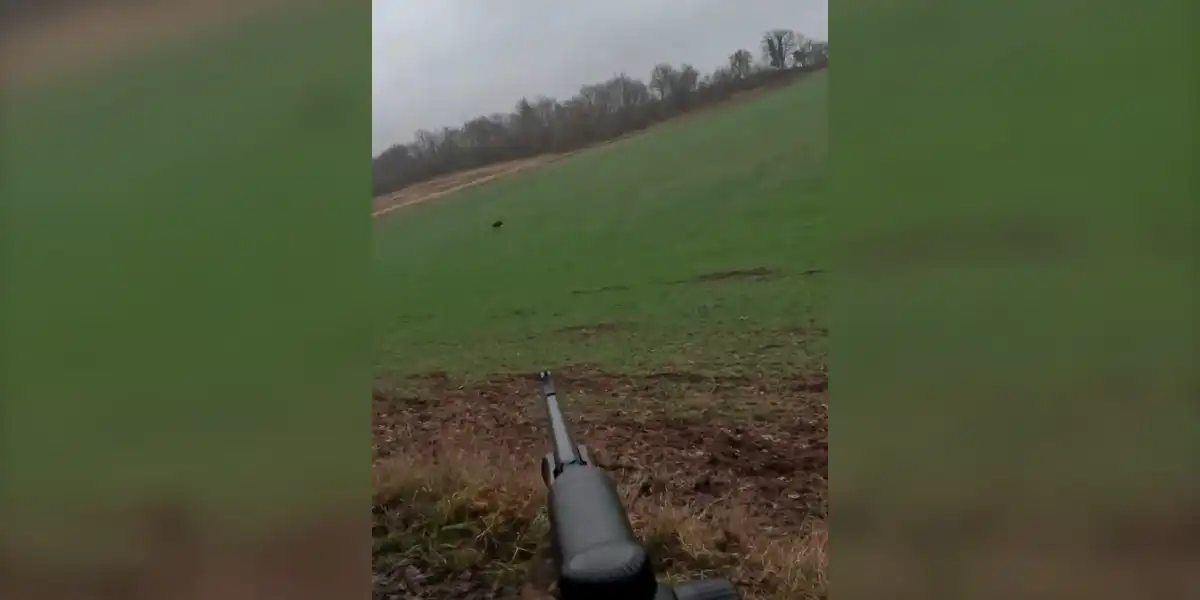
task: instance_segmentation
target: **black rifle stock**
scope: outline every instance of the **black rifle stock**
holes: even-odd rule
[[[553,555],[558,576],[559,597],[564,600],[739,600],[740,596],[730,582],[722,579],[695,581],[673,586],[658,583],[648,554],[634,534],[626,512],[613,483],[603,471],[593,463],[586,447],[574,444],[559,404],[550,372],[540,373],[553,450],[542,459],[541,472],[548,489]]]

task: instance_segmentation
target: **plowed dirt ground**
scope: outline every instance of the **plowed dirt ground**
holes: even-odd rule
[[[733,555],[758,552],[784,570],[801,566],[814,553],[812,524],[823,522],[827,512],[827,381],[823,373],[766,381],[734,376],[718,377],[672,370],[632,376],[583,366],[554,374],[577,441],[586,444],[618,484],[634,516],[647,529],[679,530],[678,519],[700,532],[695,543],[706,550],[683,550],[674,532],[657,542],[666,558],[676,560],[683,569],[694,569],[696,563],[731,564]],[[439,371],[413,376],[399,386],[377,388],[374,393],[374,459],[378,470],[413,468],[413,455],[448,464],[473,464],[497,476],[492,492],[524,497],[525,520],[509,517],[509,523],[520,523],[507,537],[528,541],[491,546],[500,561],[505,553],[531,559],[506,589],[494,589],[495,574],[482,570],[442,574],[428,554],[411,552],[412,539],[376,548],[376,598],[437,598],[449,593],[461,598],[511,597],[519,592],[528,598],[544,597],[553,582],[536,510],[544,497],[536,476],[540,459],[549,449],[538,381],[528,375],[497,374],[467,385]],[[749,592],[777,590],[781,582],[762,578],[762,570],[747,569],[739,584]],[[412,530],[414,523],[398,524],[394,512],[376,510],[376,529],[391,536],[401,527]],[[736,398],[746,411],[731,415],[706,404],[714,398]],[[475,518],[488,523],[493,514],[483,509]],[[476,536],[486,538],[486,526],[480,524]]]

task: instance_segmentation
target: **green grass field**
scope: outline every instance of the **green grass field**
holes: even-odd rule
[[[828,129],[828,75],[822,72],[780,91],[699,118],[668,124],[648,133],[520,175],[382,217],[375,226],[374,299],[379,320],[376,365],[381,376],[440,370],[471,376],[503,371],[528,371],[582,363],[623,370],[670,368],[698,372],[794,372],[820,362],[826,351],[823,336],[810,335],[821,323],[827,288],[825,272],[829,240],[824,192]],[[506,223],[499,231],[489,226],[496,218]]]
[[[748,598],[824,598],[826,320],[830,234],[826,189],[828,74],[819,72],[777,91],[657,127],[645,133],[450,196],[423,202],[375,219],[372,301],[377,312],[375,422],[377,507],[375,553],[377,589],[386,592],[411,567],[435,582],[454,582],[466,570],[481,587],[539,586],[539,560],[547,534],[535,466],[547,443],[529,375],[545,367],[560,372],[559,392],[581,439],[608,458],[642,536],[653,549],[664,577],[721,576],[735,578]],[[729,539],[727,531],[754,532]]]

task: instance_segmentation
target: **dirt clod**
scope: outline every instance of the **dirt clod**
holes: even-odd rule
[[[779,276],[777,271],[763,267],[706,273],[687,279],[674,282],[675,283],[703,283],[724,281],[728,280],[745,279],[759,281],[763,281],[773,279]]]
[[[570,293],[573,295],[585,295],[609,292],[624,291],[631,289],[629,286],[623,285],[612,285],[595,288],[574,290]]]
[[[628,328],[630,324],[621,322],[605,322],[603,323],[587,324],[564,327],[556,330],[556,333],[572,335],[578,337],[589,338],[608,333],[613,333]]]

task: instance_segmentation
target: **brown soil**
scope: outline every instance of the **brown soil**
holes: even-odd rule
[[[624,285],[613,285],[611,286],[606,286],[598,288],[584,289],[572,290],[571,295],[586,295],[619,291],[626,291],[632,289],[628,286]]]
[[[577,366],[554,374],[577,443],[585,444],[617,483],[636,530],[666,572],[685,577],[730,576],[747,599],[798,600],[825,599],[827,441],[825,372],[771,381],[676,371],[630,375]],[[555,577],[548,558],[545,492],[537,468],[548,446],[540,404],[540,383],[531,375],[498,374],[472,384],[438,371],[387,384],[379,383],[373,395],[375,488],[374,562],[376,598],[547,598]],[[755,406],[737,421],[704,403],[724,395]]]
[[[772,279],[778,276],[778,272],[771,269],[760,267],[755,268],[708,273],[702,274],[690,279],[677,282],[675,283],[700,283],[722,281],[736,279],[750,279],[759,281]]]
[[[622,322],[607,322],[601,323],[570,326],[559,329],[555,332],[580,338],[590,338],[609,333],[617,332],[628,328],[631,324]]]
[[[369,553],[362,536],[368,524],[365,515],[336,515],[312,521],[271,539],[252,543],[215,540],[200,523],[189,522],[183,511],[157,509],[141,513],[129,527],[144,534],[146,549],[144,562],[117,567],[48,565],[38,563],[25,554],[0,555],[0,598],[20,598],[31,600],[250,600],[269,598],[312,600],[340,597],[368,597],[370,585],[362,570]],[[89,550],[91,555],[103,551],[100,547]]]
[[[601,407],[587,407],[570,416],[581,442],[594,449],[616,476],[626,481],[638,480],[645,494],[666,493],[689,505],[704,498],[736,502],[779,527],[798,527],[812,519],[824,518],[827,470],[826,377],[822,374],[775,382],[760,382],[740,377],[713,377],[690,373],[668,372],[634,376],[582,369],[554,374],[561,393],[566,397],[582,394],[613,399]],[[379,460],[400,452],[421,451],[457,438],[507,448],[511,455],[522,457],[532,470],[546,449],[544,418],[538,410],[539,386],[532,377],[501,375],[477,385],[460,386],[442,373],[420,377],[421,391],[404,394],[379,388],[374,395],[375,458]],[[780,399],[791,408],[768,419],[737,422],[718,416],[707,420],[683,419],[664,410],[670,398],[691,392],[710,393],[737,390]]]

